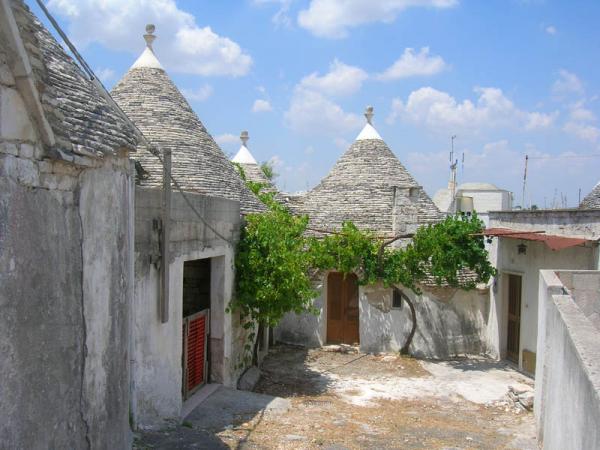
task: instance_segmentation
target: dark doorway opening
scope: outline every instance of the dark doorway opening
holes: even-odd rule
[[[182,390],[183,398],[187,399],[203,385],[207,382],[209,363],[210,365],[208,346],[210,325],[211,285],[211,259],[201,259],[184,262],[183,279],[183,304],[182,308],[183,316],[183,331],[182,374],[183,375]]]
[[[518,275],[508,274],[508,318],[507,341],[507,353],[506,358],[511,361],[517,364],[519,363],[520,331],[521,305],[522,277]]]
[[[338,272],[332,272],[328,274],[327,287],[327,341],[331,343],[341,343],[353,345],[359,343],[359,309],[358,286],[358,280],[356,274],[349,274],[345,275]]]

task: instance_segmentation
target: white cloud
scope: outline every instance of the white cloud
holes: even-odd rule
[[[272,110],[272,107],[269,101],[262,99],[256,99],[252,107],[252,112],[256,113],[259,112],[267,112]]]
[[[559,72],[559,77],[552,86],[552,90],[555,95],[560,97],[572,94],[582,95],[584,92],[584,87],[582,82],[577,76],[577,75],[566,70],[562,69]]]
[[[560,200],[560,193],[568,194],[569,206],[575,206],[577,199],[577,191],[580,186],[594,185],[596,174],[589,170],[590,159],[585,157],[585,153],[566,151],[555,154],[541,151],[531,144],[526,144],[521,148],[514,148],[510,142],[504,139],[479,145],[474,149],[458,148],[459,154],[465,153],[464,173],[459,169],[459,184],[468,181],[493,183],[500,188],[514,192],[514,205],[520,205],[522,201],[522,185],[525,154],[529,156],[527,180],[526,205],[536,204],[540,207],[552,206],[555,193]],[[449,175],[447,151],[431,152],[411,152],[406,155],[406,165],[413,175],[433,194],[436,189],[445,187]]]
[[[223,145],[241,142],[239,136],[230,133],[226,133],[214,137],[214,139],[219,145]]]
[[[557,33],[557,30],[555,26],[551,25],[550,25],[546,27],[545,30],[547,34],[554,35]]]
[[[348,65],[336,59],[330,65],[329,72],[322,76],[315,72],[305,77],[301,80],[300,85],[303,88],[319,92],[329,96],[343,96],[352,94],[358,91],[361,87],[363,82],[368,78],[368,74],[360,68]]]
[[[412,92],[405,103],[399,99],[394,99],[392,103],[392,111],[388,119],[388,123],[393,123],[397,118],[401,118],[436,129],[462,129],[467,128],[473,131],[484,128],[507,127],[523,128],[527,130],[549,127],[554,121],[559,113],[528,112],[519,109],[497,88],[475,88],[474,92],[479,96],[475,102],[468,99],[459,102],[449,94],[430,87],[424,87]]]
[[[597,142],[600,137],[600,128],[593,125],[575,121],[568,121],[563,128],[564,131],[577,137],[580,139],[588,141],[593,143]]]
[[[293,0],[253,0],[254,5],[259,5],[274,4],[279,5],[279,9],[272,17],[272,21],[276,26],[280,26],[291,27],[292,23],[292,20],[289,15],[289,10]]]
[[[109,68],[101,68],[94,71],[97,78],[101,81],[105,83],[110,81],[114,79],[116,74],[114,70]]]
[[[595,144],[600,138],[600,128],[596,125],[597,121],[597,117],[590,109],[586,108],[584,99],[569,105],[569,111],[568,118],[562,130],[578,138]]]
[[[308,9],[300,11],[298,18],[299,25],[317,36],[331,38],[342,38],[348,36],[348,29],[368,23],[379,22],[389,23],[394,21],[397,15],[405,9],[411,7],[449,8],[458,4],[458,0],[347,0],[343,1],[335,0],[311,0]]]
[[[287,125],[295,131],[312,135],[315,134],[326,134],[333,135],[340,134],[359,129],[363,121],[358,115],[345,112],[339,105],[329,99],[319,92],[314,91],[300,87],[296,87],[288,111],[286,111],[284,116]]]
[[[334,142],[335,146],[339,148],[339,149],[346,150],[350,145],[350,144],[347,140],[343,138],[338,137],[336,138],[335,138],[333,142]]]
[[[441,56],[430,56],[428,47],[424,47],[416,54],[412,48],[406,48],[400,58],[390,67],[377,77],[381,80],[392,80],[417,76],[428,76],[436,74],[446,69],[447,65]]]
[[[252,64],[252,58],[242,50],[239,44],[226,37],[219,36],[208,26],[202,27],[198,26],[194,16],[178,8],[174,0],[104,0],[100,2],[93,0],[50,0],[48,4],[50,10],[68,20],[68,35],[81,47],[93,42],[97,42],[113,50],[122,50],[137,54],[141,53],[144,47],[143,35],[147,23],[155,23],[157,39],[153,45],[160,61],[169,71],[207,76],[241,76],[247,74]]]
[[[201,102],[207,100],[211,96],[213,92],[213,88],[208,84],[204,84],[204,85],[196,89],[182,89],[182,92],[185,98],[189,101],[197,101]]]
[[[278,155],[275,155],[270,158],[269,158],[268,162],[273,168],[277,170],[281,170],[285,165],[285,163],[283,159]]]

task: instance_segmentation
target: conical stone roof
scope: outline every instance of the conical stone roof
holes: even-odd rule
[[[255,183],[261,183],[263,186],[262,192],[274,193],[274,197],[279,203],[286,204],[288,203],[288,198],[281,193],[269,178],[268,179],[261,167],[247,147],[247,142],[249,139],[248,131],[242,131],[240,138],[242,143],[240,148],[232,160],[233,163],[239,165],[243,171],[246,179]]]
[[[20,35],[31,66],[43,113],[52,131],[55,141],[53,148],[47,149],[53,157],[58,154],[67,159],[79,154],[92,154],[98,157],[115,154],[120,150],[136,151],[137,141],[133,127],[123,118],[121,113],[108,102],[79,66],[65,51],[52,35],[33,14],[23,1],[8,2],[15,16]]]
[[[600,208],[600,181],[594,188],[582,201],[579,208],[590,209],[595,209]]]
[[[337,162],[328,175],[293,207],[296,212],[309,215],[311,228],[330,230],[339,229],[345,221],[351,221],[360,228],[370,230],[380,234],[390,236],[402,233],[414,232],[419,225],[440,221],[443,216],[423,189],[400,162],[385,143],[371,124],[372,108],[368,108],[366,114],[368,122],[355,141]]]
[[[206,195],[240,201],[242,213],[261,212],[266,208],[247,187],[231,163],[213,139],[181,93],[161,66],[152,50],[151,44],[154,39],[153,27],[148,26],[146,35],[147,47],[131,68],[112,90],[111,94],[117,103],[149,140],[153,145],[172,151],[172,174],[184,190],[196,192]],[[146,149],[142,148],[135,157],[149,175],[139,182],[143,186],[155,187],[162,186],[162,167],[160,161]]]

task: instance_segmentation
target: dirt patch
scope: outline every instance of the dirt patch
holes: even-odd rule
[[[422,362],[415,359],[398,355],[370,355],[351,352],[337,352],[281,346],[274,349],[263,365],[263,377],[255,390],[259,392],[290,398],[294,406],[284,415],[258,421],[252,425],[252,431],[244,440],[245,448],[392,448],[407,449],[428,448],[537,448],[533,434],[533,419],[530,413],[516,412],[502,396],[492,401],[477,403],[465,400],[459,393],[451,391],[464,379],[466,384],[475,381],[471,389],[476,391],[486,384],[485,370],[492,371],[490,384],[499,384],[497,370],[508,384],[513,377],[522,381],[520,375],[494,363],[471,361],[444,363]],[[414,383],[423,389],[422,395],[409,389],[392,390],[393,386],[408,387]],[[364,398],[366,385],[371,391],[368,402],[354,400]],[[435,368],[436,376],[424,367]],[[479,393],[482,398],[490,397],[489,393]],[[482,365],[484,370],[477,370],[476,364]]]
[[[511,383],[532,384],[529,380],[502,363],[486,360],[472,359],[444,362],[422,361],[394,354],[380,355],[360,354],[356,350],[306,349],[288,346],[279,346],[272,349],[262,368],[263,374],[255,392],[289,399],[292,407],[273,413],[259,411],[250,415],[232,414],[230,424],[211,429],[205,420],[192,420],[192,428],[172,430],[163,438],[156,434],[142,436],[137,445],[150,444],[150,448],[315,449],[334,450],[371,448],[386,449],[536,449],[533,414],[516,409],[504,395]],[[208,447],[194,439],[209,439],[213,439]]]

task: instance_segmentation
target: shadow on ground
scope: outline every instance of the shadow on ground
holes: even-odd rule
[[[288,400],[268,395],[220,387],[186,417],[182,425],[168,429],[156,431],[146,431],[141,433],[134,444],[135,449],[185,449],[204,448],[217,449],[232,448],[231,441],[235,440],[234,448],[243,448],[246,440],[265,415],[274,414],[283,414],[291,407]],[[237,433],[231,439],[227,439],[226,432],[235,429]],[[252,420],[252,424],[247,423]]]
[[[261,368],[262,376],[254,391],[286,398],[319,396],[327,392],[332,382],[331,377],[321,372],[311,369],[309,363],[315,358],[311,354],[310,350],[306,348],[286,345],[278,345],[271,348],[269,354],[262,363]],[[349,355],[352,359],[362,357],[359,355]]]

